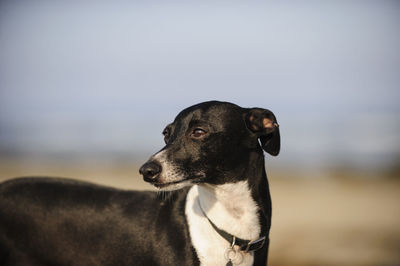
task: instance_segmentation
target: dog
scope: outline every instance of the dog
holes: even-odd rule
[[[161,200],[157,192],[122,190],[68,179],[37,177],[11,179],[0,185],[0,265],[239,265],[266,265],[267,261],[271,220],[271,200],[265,167],[263,150],[276,157],[280,150],[280,135],[277,120],[270,110],[258,108],[243,108],[231,103],[212,101],[191,106],[178,114],[174,121],[162,131],[166,145],[146,162],[139,170],[145,181],[151,183],[161,191],[169,191],[166,199]]]

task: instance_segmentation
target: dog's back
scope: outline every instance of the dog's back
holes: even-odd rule
[[[7,265],[162,265],[190,265],[195,259],[194,251],[190,244],[187,227],[184,217],[184,203],[187,190],[182,190],[172,195],[174,200],[160,201],[154,192],[125,191],[72,180],[48,178],[23,178],[9,181],[0,185],[0,265]]]

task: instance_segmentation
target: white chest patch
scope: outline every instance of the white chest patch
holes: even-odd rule
[[[203,213],[203,210],[210,220],[219,228],[231,234],[243,239],[254,240],[258,238],[261,230],[257,214],[258,206],[252,198],[251,193],[247,181],[241,181],[236,183],[213,186],[209,185],[196,185],[191,188],[187,196],[185,211],[187,218],[192,243],[196,251],[202,266],[214,266],[226,265],[228,261],[225,253],[230,247],[230,243],[220,236],[211,225]],[[240,255],[233,262],[234,265],[252,265],[254,258],[253,252],[244,253],[239,251]]]

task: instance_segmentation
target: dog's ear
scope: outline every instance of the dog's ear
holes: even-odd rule
[[[245,120],[247,128],[257,136],[260,140],[261,145],[264,150],[268,153],[274,156],[278,155],[280,150],[280,137],[279,126],[276,119],[274,114],[270,111],[266,109],[258,108],[249,109],[245,116]]]

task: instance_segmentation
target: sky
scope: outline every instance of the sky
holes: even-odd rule
[[[151,155],[163,145],[161,130],[184,108],[203,101],[212,100],[230,101],[244,107],[266,107],[275,113],[281,128],[282,146],[281,155],[275,161],[283,165],[306,166],[310,167],[339,164],[360,167],[386,167],[399,161],[400,155],[400,86],[400,30],[400,4],[395,1],[283,1],[276,2],[248,1],[109,1],[0,1],[0,153],[37,154],[84,154],[88,156],[106,154]]]

